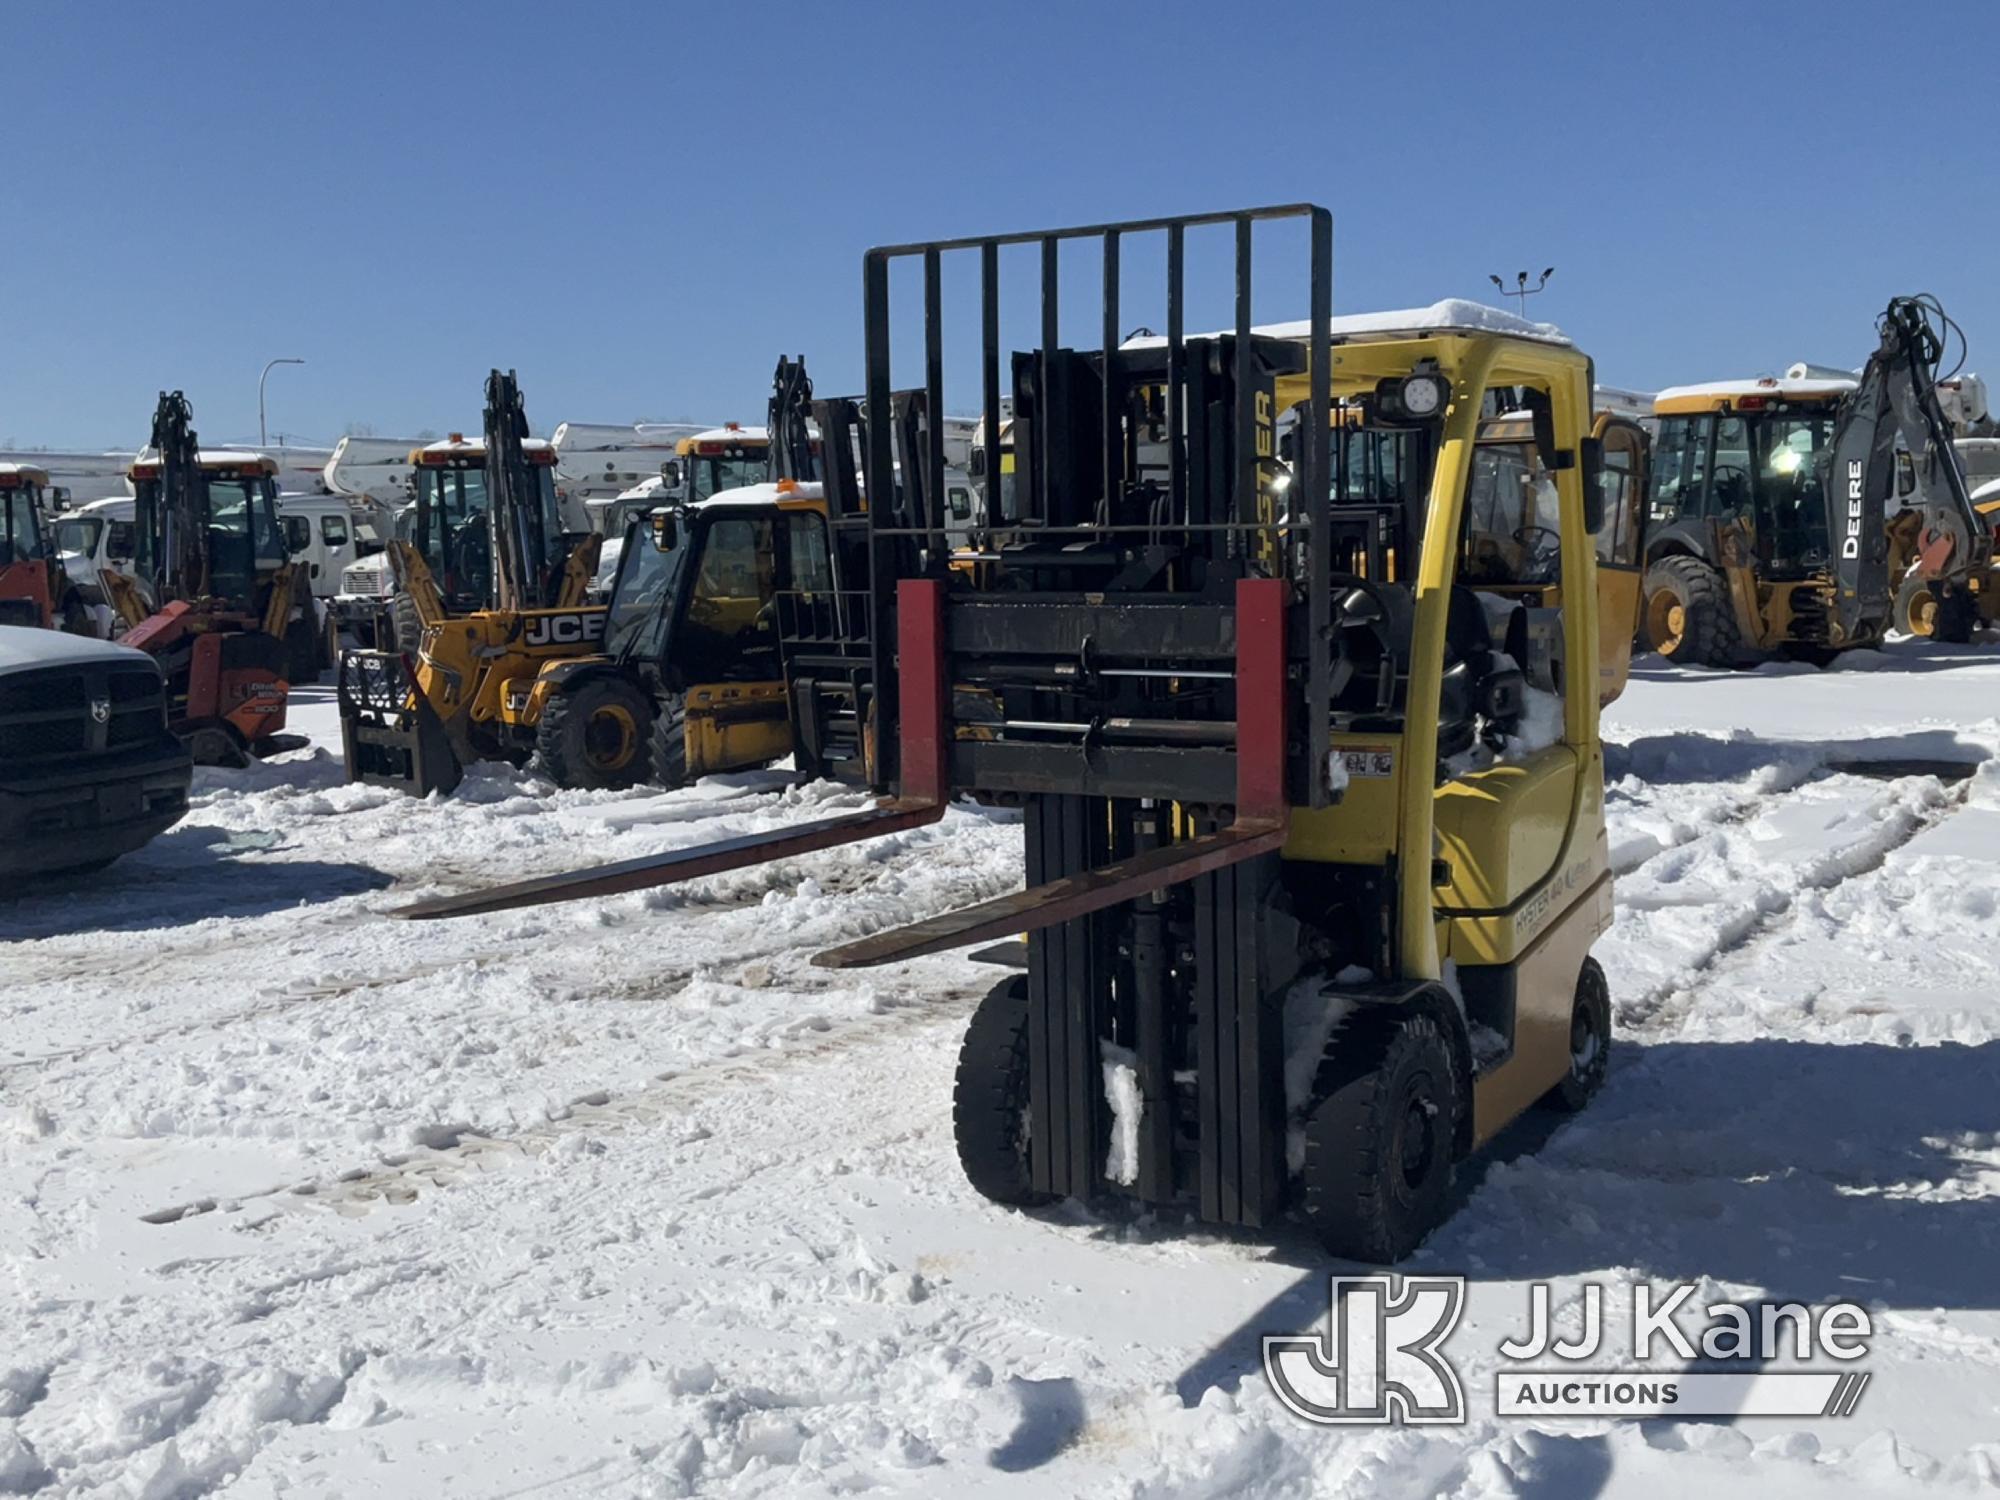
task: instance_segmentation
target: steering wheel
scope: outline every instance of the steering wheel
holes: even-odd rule
[[[1560,562],[1562,537],[1558,531],[1538,524],[1518,526],[1511,535],[1511,541],[1524,548],[1524,572],[1537,575],[1544,573]],[[1523,581],[1540,581],[1534,578]]]

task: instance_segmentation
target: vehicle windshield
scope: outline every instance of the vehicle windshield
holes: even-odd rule
[[[692,491],[689,499],[700,501],[727,490],[765,482],[767,467],[763,451],[740,451],[736,454],[724,457],[692,456],[688,461],[692,466]]]
[[[101,518],[94,517],[64,519],[58,523],[55,534],[57,551],[62,554],[89,557],[94,555],[105,524]]]
[[[619,555],[618,570],[609,600],[605,649],[612,658],[653,658],[661,655],[670,622],[668,607],[685,552],[685,537],[679,538],[676,547],[664,550],[655,545],[648,516],[639,516],[627,527]]]
[[[1552,478],[1542,467],[1530,441],[1479,443],[1474,450],[1466,503],[1463,581],[1468,583],[1545,585],[1558,581],[1560,557],[1557,490]]]
[[[410,539],[435,579],[448,609],[457,612],[486,603],[491,584],[491,539],[486,520],[488,506],[484,472],[481,468],[426,468],[418,471],[418,498]]]
[[[1834,426],[1832,412],[1770,416],[1748,423],[1751,452],[1747,462],[1755,480],[1761,546],[1766,560],[1811,567],[1823,564],[1830,554],[1825,479]],[[1729,467],[1745,462],[1745,455],[1723,446],[1731,424],[1720,424],[1715,462],[1718,482]]]
[[[1418,471],[1415,447],[1420,435],[1411,429],[1378,428],[1349,428],[1338,432],[1333,446],[1335,474],[1333,500],[1335,504],[1376,505],[1406,505],[1421,502],[1423,495],[1411,492],[1427,478]]]
[[[0,490],[0,567],[39,558],[42,554],[39,520],[36,508],[36,494],[31,488]]]
[[[275,505],[275,485],[265,478],[209,478],[208,557],[210,592],[216,596],[247,601],[254,592],[259,575],[276,570],[289,556]]]

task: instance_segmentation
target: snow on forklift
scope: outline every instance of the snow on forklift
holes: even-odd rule
[[[608,622],[601,651],[546,664],[530,690],[523,718],[536,724],[536,764],[561,786],[619,789],[647,779],[670,788],[706,774],[767,765],[793,752],[788,691],[780,660],[776,612],[780,592],[810,601],[835,589],[827,500],[819,475],[819,442],[807,421],[813,391],[802,360],[778,360],[767,428],[756,435],[767,462],[760,482],[656,507],[629,524],[608,603]]]
[[[483,442],[475,446],[458,439],[418,451],[418,509],[410,538],[393,540],[386,549],[399,593],[412,601],[420,642],[415,651],[349,650],[341,658],[337,691],[348,780],[406,789],[420,796],[456,789],[465,767],[483,759],[525,764],[533,750],[535,725],[526,713],[532,683],[546,662],[597,650],[604,632],[605,610],[585,603],[602,538],[562,530],[551,445],[531,439],[516,375],[493,370],[487,384]]]
[[[1823,665],[1845,650],[1877,644],[1895,621],[1896,584],[1909,575],[1904,616],[1920,611],[1941,639],[1966,641],[1979,618],[1978,592],[1992,561],[1992,531],[1974,511],[1935,388],[1943,316],[1932,298],[1893,299],[1879,321],[1880,342],[1857,381],[1792,376],[1676,387],[1659,393],[1647,523],[1644,619],[1650,645],[1673,663],[1727,667],[1770,654]]]
[[[48,535],[43,514],[50,482],[46,471],[26,463],[0,462],[0,625],[61,628],[71,633],[94,633],[88,610],[64,571]]]
[[[995,538],[973,570],[952,568],[943,512],[905,497],[868,508],[879,806],[862,814],[404,909],[430,918],[664,884],[937,820],[954,795],[1024,809],[1027,890],[819,954],[828,967],[870,966],[1027,933],[1026,964],[978,1006],[959,1059],[954,1115],[961,1164],[980,1193],[1015,1206],[1116,1191],[1225,1224],[1267,1227],[1295,1208],[1335,1252],[1380,1262],[1407,1255],[1447,1213],[1453,1166],[1535,1102],[1579,1108],[1605,1078],[1611,1006],[1590,946],[1611,920],[1596,673],[1600,446],[1591,433],[1591,362],[1570,344],[1505,315],[1345,335],[1330,327],[1331,221],[1325,209],[1294,207],[878,249],[864,257],[869,493],[889,488],[890,265],[922,263],[929,407],[942,410],[940,262],[948,252],[978,255],[986,430],[1000,427],[999,263],[1004,246],[1039,248],[1042,344],[1012,359],[1015,411],[1030,429],[1008,515],[984,485],[981,529]],[[1501,647],[1511,633],[1462,581],[1466,498],[1483,403],[1497,389],[1528,405],[1538,453],[1554,477],[1562,571],[1550,604],[1512,606],[1559,641],[1560,660],[1537,681]],[[1425,490],[1400,509],[1332,503],[1330,403],[1364,397],[1408,413],[1442,412],[1441,442]],[[1304,218],[1310,229],[1310,320],[1278,335],[1251,326],[1251,250],[1258,221]],[[1237,300],[1232,331],[1184,336],[1185,238],[1211,225],[1234,230]],[[1121,245],[1155,234],[1166,237],[1166,338],[1157,349],[1119,348]],[[1105,292],[1100,350],[1062,348],[1056,302],[1060,250],[1079,240],[1102,255]],[[1557,698],[1546,739],[1524,735],[1531,694]],[[1302,407],[1292,464],[1277,459],[1276,416]],[[1166,456],[1159,473],[1137,462],[1142,431]],[[1392,578],[1388,549],[1413,562]]]
[[[134,556],[131,575],[104,569],[101,586],[124,630],[120,641],[154,656],[166,676],[170,727],[187,743],[197,764],[232,766],[307,744],[303,736],[283,733],[289,689],[318,659],[321,632],[311,596],[289,557],[277,510],[276,463],[264,454],[200,449],[188,401],[181,392],[162,393],[154,416],[150,446],[137,457],[127,474],[134,488]]]

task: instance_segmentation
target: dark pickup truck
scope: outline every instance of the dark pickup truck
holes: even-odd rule
[[[140,847],[181,818],[187,810],[192,761],[186,748],[167,728],[164,682],[155,661],[138,650],[46,629],[0,627],[0,879],[28,874],[97,869]]]

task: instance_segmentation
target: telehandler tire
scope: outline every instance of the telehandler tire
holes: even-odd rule
[[[1725,581],[1717,571],[1696,558],[1678,555],[1662,559],[1647,570],[1643,585],[1645,634],[1652,648],[1675,665],[1732,666],[1741,646],[1739,629]]]
[[[680,696],[670,694],[662,697],[656,706],[652,722],[650,754],[653,781],[670,790],[684,785],[688,778],[684,702]]]
[[[1351,1014],[1330,1036],[1315,1080],[1314,1101],[1306,1118],[1302,1202],[1305,1221],[1334,1255],[1374,1264],[1394,1263],[1409,1255],[1448,1214],[1461,1094],[1451,1047],[1438,1019],[1428,1014],[1364,1007]]]
[[[1540,1101],[1550,1108],[1572,1113],[1582,1110],[1601,1088],[1607,1074],[1612,1037],[1612,1017],[1608,982],[1600,963],[1587,956],[1580,971],[1573,1007],[1570,1037],[1570,1072]]]
[[[982,999],[971,1019],[958,1057],[953,1096],[954,1135],[961,1165],[971,1186],[986,1199],[1008,1206],[1031,1207],[1052,1202],[1052,1195],[1035,1191],[1030,1185],[1028,1153],[1029,1054],[1027,978],[1018,974],[1001,981]]]
[[[554,691],[543,709],[536,731],[535,753],[543,771],[562,787],[599,790],[627,788],[645,779],[652,708],[645,695],[633,684],[617,677],[590,677],[572,689]]]

